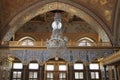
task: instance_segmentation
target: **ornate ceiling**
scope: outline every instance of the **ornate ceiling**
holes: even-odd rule
[[[40,39],[47,40],[50,36],[50,35],[52,32],[52,27],[51,25],[53,21],[55,13],[55,11],[51,11],[44,14],[40,15],[39,15],[32,19],[21,27],[16,33],[17,37],[16,35],[16,40],[18,40],[22,37],[27,36],[25,35],[32,34],[29,36],[32,36],[33,35],[36,40],[42,40]],[[91,38],[96,41],[98,41],[98,35],[97,31],[96,31],[88,24],[83,20],[80,18],[74,15],[72,15],[66,12],[62,11],[60,11],[62,19],[62,26],[63,24],[62,28],[64,35],[68,37],[69,40],[76,41],[77,39],[77,42],[80,38],[85,37],[86,37],[86,36]],[[41,37],[38,37],[39,36]]]
[[[112,23],[112,21],[114,17],[114,12],[115,8],[116,0],[70,0],[78,4],[79,2],[79,4],[84,6],[92,11],[103,20],[105,21],[105,22],[108,26],[110,29],[112,26],[113,21]],[[9,22],[9,20],[21,11],[32,5],[34,5],[36,3],[42,1],[40,2],[46,1],[47,3],[47,0],[12,0],[14,1],[6,0],[1,0],[2,10],[1,14],[2,16],[1,15],[2,19],[2,25],[6,25],[4,24],[8,22],[7,21]],[[56,1],[58,0],[54,0],[52,1]],[[66,1],[68,0],[64,0]]]
[[[41,32],[45,33],[46,32],[50,32],[50,33],[52,32],[52,28],[51,25],[53,21],[55,13],[53,12],[47,12],[47,13],[40,15],[39,15],[32,19],[21,27],[20,30],[18,30],[19,33],[26,32],[38,32],[42,33]],[[63,32],[66,33],[79,33],[77,32],[83,33],[87,33],[85,32],[90,33],[98,34],[97,33],[94,29],[92,29],[90,25],[85,22],[85,21],[78,17],[74,15],[72,15],[68,13],[64,12],[59,12],[61,13],[63,28]]]
[[[98,16],[105,22],[105,25],[106,23],[111,30],[112,30],[113,25],[112,27],[114,16],[115,5],[117,0],[71,0],[82,5],[86,7],[92,11]]]
[[[7,0],[1,0],[0,3],[0,28],[1,34],[0,32],[1,37],[1,41],[3,38],[9,30],[9,29],[14,32],[14,30],[15,30],[16,33],[16,30],[20,28],[16,28],[13,30],[11,28],[18,25],[9,25],[10,23],[14,18],[15,21],[15,16],[20,17],[19,14],[23,14],[26,12],[23,12],[29,10],[29,9],[34,7],[34,4],[36,7],[38,3],[39,4],[39,8],[44,6],[46,4],[59,1],[59,2],[64,3],[65,3],[67,7],[67,3],[68,4],[72,6],[73,6],[73,8],[68,7],[68,10],[70,10],[74,13],[76,13],[76,14],[74,15],[70,13],[67,15],[63,13],[64,17],[65,16],[63,20],[67,22],[65,25],[68,23],[71,23],[72,20],[72,23],[76,20],[84,22],[86,21],[84,20],[88,19],[89,21],[85,23],[87,23],[91,25],[88,26],[92,26],[91,24],[94,24],[94,26],[95,27],[89,27],[85,28],[83,27],[79,27],[83,29],[82,31],[76,27],[77,28],[76,31],[79,32],[95,32],[93,33],[97,32],[99,34],[100,31],[103,32],[100,30],[96,31],[98,29],[94,29],[96,28],[95,25],[100,24],[98,25],[103,26],[100,28],[103,28],[110,39],[110,41],[114,44],[115,39],[117,39],[117,42],[119,38],[114,37],[117,35],[116,31],[118,26],[115,26],[114,24],[116,11],[118,4],[116,4],[120,1],[116,0],[63,0],[65,1],[61,0],[11,0],[13,1]],[[79,14],[80,13],[75,12],[74,7],[77,8],[81,8],[81,12],[83,10],[84,12],[88,14],[88,16],[94,17],[93,18],[95,21],[96,19],[97,24],[95,24],[92,22],[90,21],[93,19],[89,19],[91,18],[85,16],[83,14]],[[37,17],[44,17],[42,18],[41,18],[41,22],[43,23],[42,21],[46,21],[45,18],[46,13],[43,9],[43,12],[45,12],[45,14]],[[53,6],[49,6],[50,8],[54,10],[55,9],[54,4]],[[78,14],[80,16],[84,16],[82,19],[78,18]],[[26,13],[26,15],[31,13],[31,14],[33,13],[31,9],[31,12]],[[51,20],[50,16],[48,20],[46,17],[47,21],[52,21]],[[15,33],[9,33],[8,38],[10,34],[12,35]],[[70,31],[71,28],[69,28],[66,30]],[[23,25],[21,22],[19,25]],[[105,34],[101,34],[101,38],[103,35]],[[81,26],[77,24],[75,24],[78,26]],[[76,16],[74,16],[77,14],[77,18]],[[52,12],[51,15],[53,15]],[[46,8],[45,9],[47,12]],[[60,5],[59,7],[61,7]],[[39,11],[38,13],[40,13]],[[37,7],[36,8],[37,10]],[[20,22],[20,19],[19,20]]]

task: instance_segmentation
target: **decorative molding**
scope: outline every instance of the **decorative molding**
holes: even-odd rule
[[[113,50],[107,50],[103,49],[105,50],[68,50],[63,54],[58,54],[53,52],[52,54],[50,51],[50,53],[46,50],[9,50],[3,51],[1,50],[0,52],[6,53],[10,56],[8,57],[15,57],[19,59],[25,66],[27,64],[31,61],[36,61],[41,64],[42,62],[42,64],[49,60],[49,59],[54,58],[55,58],[57,54],[57,58],[58,57],[63,59],[68,62],[73,62],[73,63],[79,60],[79,59],[83,62],[89,62],[89,63],[95,60],[96,59],[101,58],[102,56],[102,58],[106,57],[110,55],[115,51]]]
[[[46,12],[49,11],[53,10],[58,9],[68,12],[72,14],[74,14],[83,19],[91,25],[99,32],[101,32],[100,35],[103,41],[105,42],[108,41],[106,42],[110,41],[109,38],[111,39],[112,36],[110,34],[112,33],[108,32],[109,30],[106,30],[107,28],[106,27],[106,26],[102,24],[104,24],[96,15],[86,8],[84,8],[84,7],[74,3],[71,2],[73,1],[68,1],[64,2],[63,0],[61,2],[61,0],[58,2],[57,2],[53,0],[54,1],[48,1],[48,3],[47,5],[44,1],[36,4],[30,7],[14,17],[13,19],[9,24],[12,28],[12,30],[10,30],[5,34],[11,33],[11,31],[14,32],[10,35],[9,35],[9,37],[11,36],[15,33],[17,29],[18,29],[24,24],[34,17],[41,14]],[[8,37],[8,36],[6,36],[2,39],[6,41],[11,40],[5,37]],[[102,29],[102,27],[105,28],[105,31]],[[109,37],[107,36],[108,33]],[[44,5],[44,6],[41,5],[45,4]],[[60,6],[57,6],[58,5]],[[32,14],[29,14],[30,13]],[[97,20],[99,21],[96,21]],[[101,30],[98,30],[99,29]],[[106,33],[107,31],[107,34]]]
[[[108,56],[101,61],[104,65],[115,63],[115,62],[120,61],[120,51],[116,52],[114,52],[114,53]]]

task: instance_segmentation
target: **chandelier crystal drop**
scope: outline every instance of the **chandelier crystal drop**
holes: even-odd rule
[[[62,23],[61,23],[61,14],[57,12],[55,13],[54,20],[52,24],[52,28],[54,29],[52,30],[52,35],[51,35],[51,38],[49,40],[47,40],[46,45],[48,50],[53,50],[53,49],[56,50],[57,53],[60,53],[62,49],[63,50],[63,49],[66,49],[67,38],[66,37],[63,37],[63,34],[62,34]],[[60,51],[59,51],[60,50]]]

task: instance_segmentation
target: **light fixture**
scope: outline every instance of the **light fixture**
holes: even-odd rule
[[[67,38],[65,37],[63,37],[62,30],[61,15],[60,12],[56,12],[54,18],[54,20],[52,24],[52,28],[53,28],[51,37],[48,41],[47,39],[46,45],[48,50],[56,50],[56,53],[60,53],[62,49],[62,53],[64,48],[65,50],[66,48]]]
[[[61,29],[62,28],[61,17],[60,13],[56,13],[54,19],[53,24],[52,22],[52,26],[53,30],[57,29]]]

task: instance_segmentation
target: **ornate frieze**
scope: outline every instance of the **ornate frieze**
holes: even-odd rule
[[[102,49],[104,50],[65,50],[67,51],[63,54],[61,54],[53,52],[54,53],[50,52],[50,53],[46,50],[12,50],[4,51],[5,54],[9,55],[9,57],[12,56],[10,57],[15,57],[19,59],[25,66],[27,64],[31,61],[36,61],[41,64],[42,63],[44,63],[48,60],[52,58],[59,57],[57,58],[61,58],[68,62],[73,62],[73,63],[79,60],[81,60],[83,62],[89,62],[89,63],[95,60],[96,59],[100,58],[104,58],[110,55],[115,51],[113,50],[108,50]],[[2,49],[0,52],[3,52]]]

